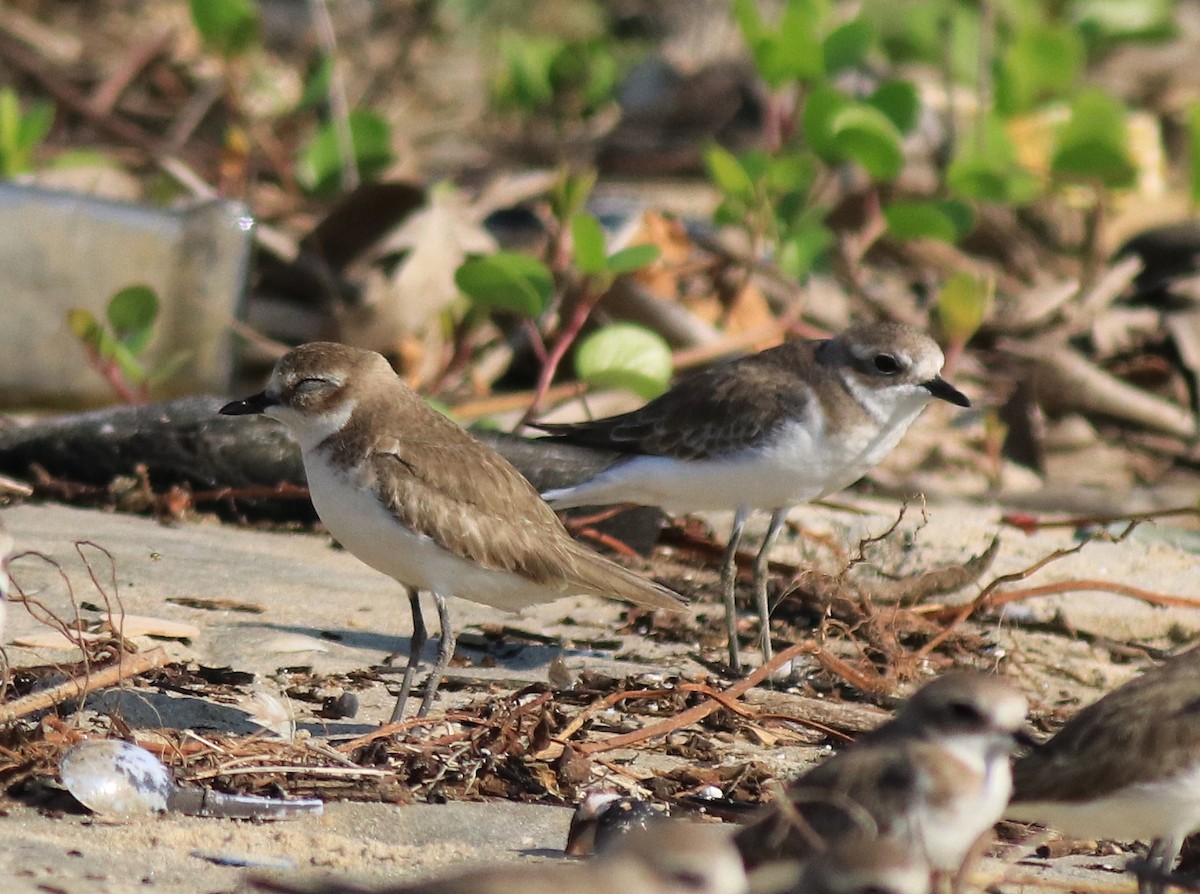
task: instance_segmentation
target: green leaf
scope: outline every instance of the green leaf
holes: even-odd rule
[[[124,343],[111,339],[105,334],[101,347],[101,355],[112,360],[116,363],[125,379],[131,383],[141,385],[147,381],[147,374],[144,367],[138,358]]]
[[[1129,153],[1126,111],[1117,99],[1100,90],[1086,90],[1078,94],[1072,104],[1071,117],[1059,133],[1057,147],[1051,159],[1051,170],[1056,176],[1087,181],[1098,181],[1107,188],[1119,188],[1131,186],[1137,177],[1137,169]]]
[[[103,333],[103,328],[90,311],[80,308],[73,308],[67,311],[68,326],[77,339],[86,346],[98,351]]]
[[[657,246],[645,244],[629,246],[614,253],[607,260],[607,267],[609,272],[614,275],[619,275],[634,272],[652,263],[659,258],[660,252]]]
[[[58,170],[77,168],[107,168],[117,170],[123,170],[121,162],[113,156],[98,150],[89,148],[69,149],[57,154],[48,163],[47,167]]]
[[[169,380],[179,373],[192,359],[195,352],[187,349],[175,352],[165,359],[155,364],[146,377],[146,383],[152,386],[157,386]]]
[[[803,116],[804,133],[812,149],[824,160],[835,163],[842,161],[844,157],[838,144],[832,123],[837,114],[852,105],[852,101],[837,89],[829,85],[820,85],[813,90],[805,104]]]
[[[889,118],[878,109],[867,105],[852,105],[837,112],[830,121],[830,127],[837,145],[842,155],[859,163],[875,181],[888,181],[894,179],[901,171],[904,161],[901,135]]]
[[[752,181],[741,161],[725,148],[717,144],[713,144],[704,152],[704,160],[710,179],[726,196],[747,200],[753,196],[754,186]]]
[[[529,318],[537,317],[546,309],[553,293],[554,285],[552,274],[540,261],[526,255],[510,252],[500,252],[492,255],[468,259],[455,272],[455,281],[458,287],[475,304],[483,308],[507,311]]]
[[[794,78],[801,81],[809,81],[824,76],[826,70],[821,36],[828,13],[827,4],[821,0],[787,0],[777,39],[778,51],[774,54],[779,73],[784,80]]]
[[[576,266],[585,275],[596,276],[607,272],[605,240],[602,227],[594,216],[586,213],[579,213],[571,220],[571,228],[573,247],[573,259]]]
[[[812,219],[794,227],[777,250],[776,264],[785,275],[798,281],[802,280],[820,264],[829,248],[835,243],[835,238],[831,230],[818,219]]]
[[[568,110],[573,117],[592,115],[612,99],[619,75],[617,62],[604,42],[596,40],[584,41],[572,41],[564,43],[551,59],[548,71],[548,78],[555,104]]]
[[[878,109],[891,120],[900,133],[908,133],[916,124],[920,106],[920,102],[916,86],[911,82],[903,80],[884,82],[865,102]]]
[[[1176,4],[1173,0],[1075,0],[1064,8],[1077,29],[1093,44],[1102,45],[1137,39],[1145,40],[1165,38],[1174,32],[1173,20]]]
[[[1076,31],[1065,26],[1038,23],[1020,31],[1007,49],[1000,65],[997,80],[997,106],[1002,113],[1010,115],[1031,109],[1045,99],[1065,96],[1073,90],[1084,62],[1084,49],[1082,41]]]
[[[31,170],[34,153],[49,132],[54,120],[54,106],[47,102],[34,102],[27,112],[23,112],[18,94],[10,87],[0,88],[0,178],[13,176]]]
[[[734,0],[733,7],[734,18],[738,23],[744,39],[749,46],[761,39],[766,31],[759,13],[756,0]]]
[[[1200,101],[1194,103],[1187,109],[1188,147],[1188,155],[1190,171],[1190,196],[1193,206],[1200,206]]]
[[[823,50],[825,70],[830,75],[859,66],[867,55],[875,36],[875,30],[871,22],[864,17],[859,17],[840,25],[827,35],[823,43]]]
[[[122,289],[115,293],[109,301],[106,310],[106,316],[115,336],[129,346],[131,338],[144,344],[148,340],[159,311],[159,305],[156,293],[151,287],[142,284],[138,284]],[[139,348],[130,346],[134,353],[141,353]]]
[[[805,191],[810,187],[817,173],[816,163],[810,152],[790,151],[780,155],[770,157],[765,172],[765,177],[768,187],[779,195]]]
[[[322,55],[312,64],[306,77],[302,94],[296,105],[296,111],[302,111],[323,106],[328,99],[331,79],[334,66],[334,57],[327,55]]]
[[[734,12],[760,76],[774,90],[793,80],[811,81],[824,75],[824,55],[820,34],[827,12],[823,0],[788,0],[778,29],[771,29],[763,23],[754,0],[735,0]]]
[[[561,172],[551,195],[551,207],[555,219],[564,223],[582,212],[598,178],[598,171],[594,168],[588,168],[572,173],[565,168]]]
[[[301,185],[311,193],[322,194],[333,191],[341,182],[342,163],[337,135],[332,122],[326,122],[301,151],[297,160],[295,175]],[[352,147],[360,176],[365,180],[372,179],[384,170],[393,160],[389,127],[382,117],[370,110],[354,110],[349,113],[349,125]]]
[[[974,138],[963,140],[963,150],[950,165],[946,177],[947,184],[956,194],[969,199],[1021,205],[1032,200],[1041,192],[1037,178],[1020,164],[1002,119],[993,113],[984,119],[981,127],[974,131]]]
[[[971,206],[967,203],[956,199],[947,199],[936,203],[937,207],[954,225],[959,239],[966,236],[973,230],[975,222],[975,216]]]
[[[500,37],[500,51],[505,63],[504,71],[493,86],[493,92],[500,107],[539,110],[549,105],[555,95],[550,73],[554,60],[563,47],[563,41],[555,37],[526,35],[513,31],[506,31]]]
[[[667,389],[673,370],[673,361],[669,346],[656,332],[632,323],[613,323],[600,328],[582,341],[575,352],[574,363],[577,377],[595,387],[620,388],[631,391],[646,400],[656,397]]]
[[[55,115],[55,108],[53,104],[43,101],[33,103],[21,119],[18,136],[19,145],[28,158],[34,149],[41,144],[52,128]]]
[[[927,202],[896,202],[884,208],[883,212],[890,234],[897,239],[906,240],[929,238],[953,244],[957,240],[959,233],[954,221],[935,203]]]
[[[954,344],[965,345],[984,323],[991,305],[995,285],[990,278],[974,276],[964,272],[952,274],[942,289],[937,299],[936,312],[939,325],[946,338]]]
[[[208,49],[227,57],[239,54],[251,48],[258,40],[260,20],[258,6],[250,0],[190,0],[189,6],[192,21],[204,44]]]

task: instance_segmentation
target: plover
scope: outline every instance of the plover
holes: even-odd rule
[[[686,378],[638,410],[606,419],[570,424],[535,424],[555,438],[627,453],[603,472],[574,486],[547,491],[542,496],[557,509],[590,505],[628,503],[654,505],[676,512],[734,509],[736,514],[721,573],[732,669],[740,670],[735,611],[736,552],[749,510],[768,509],[773,515],[754,565],[756,601],[761,620],[761,646],[765,661],[771,657],[767,579],[769,553],[792,506],[824,497],[855,483],[890,452],[923,409],[935,398],[966,408],[970,400],[940,376],[945,355],[929,334],[896,322],[857,325],[826,341],[795,340],[761,352],[714,365]]]
[[[1138,879],[1141,891],[1160,891],[1187,836],[1200,829],[1200,648],[1194,648],[1153,667],[1080,711],[1051,738],[1014,762],[1014,799],[1005,814],[1006,818],[1041,823],[1073,837],[1151,841],[1145,873]]]
[[[864,836],[893,838],[907,846],[940,878],[958,874],[977,840],[1001,818],[1011,790],[1010,753],[1024,737],[1025,697],[1000,678],[971,672],[945,674],[920,689],[901,708],[895,718],[789,784],[784,803],[770,805],[734,838],[749,868],[774,860],[804,858],[845,840]]]
[[[732,846],[727,828],[717,825],[665,820],[651,828],[629,835],[615,850],[587,861],[489,867],[423,883],[373,888],[374,894],[564,894],[747,894],[747,877],[736,849]],[[278,878],[254,877],[249,880],[252,888],[289,894],[367,894],[368,889],[332,881],[304,884]]]
[[[392,720],[400,719],[427,636],[417,590],[430,591],[437,607],[441,636],[436,665],[427,682],[418,716],[427,714],[456,644],[446,600],[452,595],[511,611],[570,595],[598,595],[665,610],[680,610],[684,604],[668,589],[645,579],[573,540],[533,487],[507,461],[423,401],[397,377],[385,359],[377,353],[330,343],[309,343],[279,359],[264,391],[221,408],[224,415],[264,414],[284,424],[300,446],[312,502],[326,528],[342,545],[366,564],[396,579],[406,589],[414,621],[410,655]]]

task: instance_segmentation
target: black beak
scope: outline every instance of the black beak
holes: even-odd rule
[[[222,407],[219,414],[235,416],[242,415],[261,414],[268,408],[279,404],[278,400],[270,397],[264,391],[250,396],[244,399],[231,402]]]
[[[971,406],[970,401],[965,395],[941,377],[938,376],[922,384],[934,397],[965,408]]]

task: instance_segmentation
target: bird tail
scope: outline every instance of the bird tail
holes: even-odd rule
[[[677,593],[666,587],[644,578],[634,572],[578,543],[572,542],[574,583],[593,595],[616,599],[643,606],[681,613],[688,605]]]

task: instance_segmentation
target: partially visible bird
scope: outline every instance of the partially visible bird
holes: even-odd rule
[[[717,825],[665,820],[648,829],[628,835],[615,849],[588,861],[509,865],[473,870],[421,883],[367,888],[332,880],[300,883],[284,878],[258,876],[249,878],[252,889],[287,894],[747,894],[746,872],[725,828]]]
[[[1035,746],[1013,764],[1014,794],[1006,818],[1041,823],[1074,837],[1148,841],[1152,844],[1138,885],[1143,894],[1162,891],[1186,836],[1200,830],[1200,647],[1189,650],[1147,670],[1080,711],[1046,742]]]
[[[919,689],[900,709],[895,718],[789,784],[782,801],[768,806],[734,837],[749,869],[779,859],[803,859],[862,836],[894,839],[907,848],[938,877],[952,877],[961,870],[974,845],[1002,815],[1011,791],[1010,754],[1023,737],[1027,703],[1023,695],[999,678],[971,672],[946,674]]]

